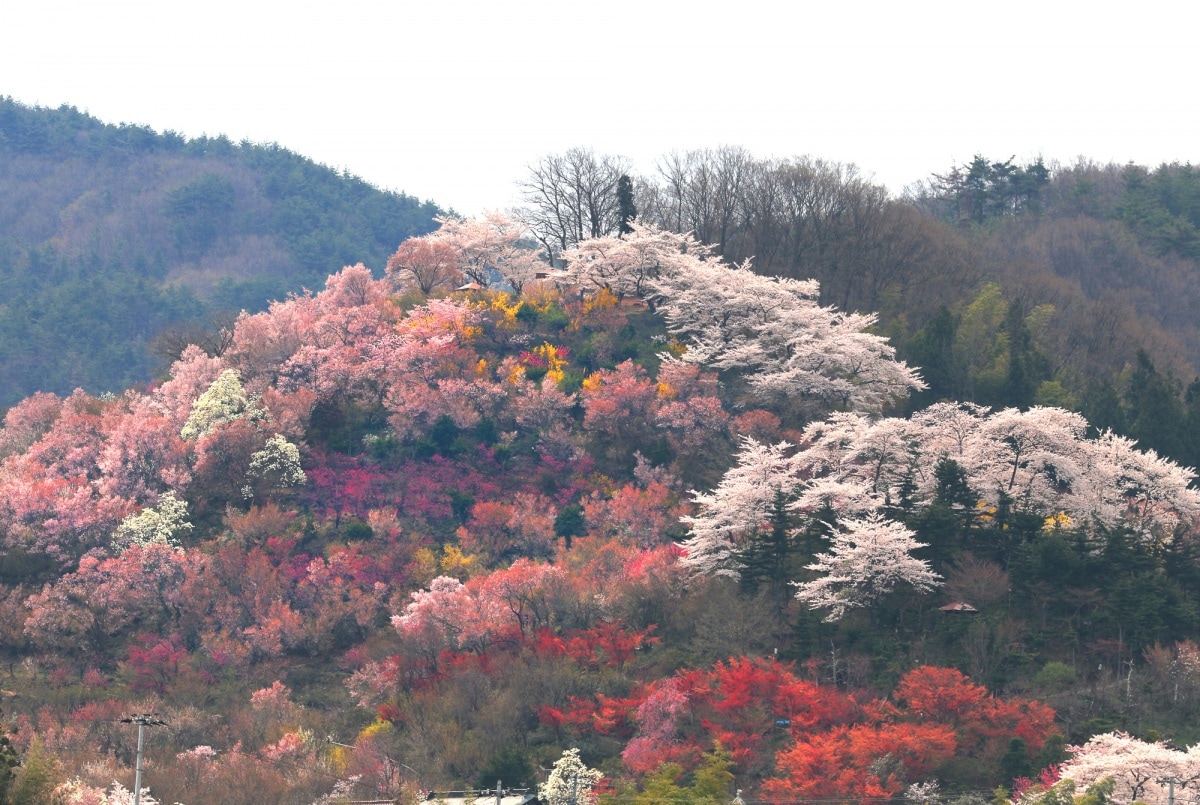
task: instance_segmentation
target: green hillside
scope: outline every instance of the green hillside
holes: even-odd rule
[[[148,349],[156,334],[173,323],[192,331],[231,311],[263,309],[268,301],[321,285],[330,272],[361,262],[377,271],[401,240],[430,231],[439,208],[401,193],[389,192],[274,145],[234,143],[224,137],[192,139],[139,126],[106,124],[71,107],[34,108],[0,97],[0,379],[0,406],[9,405],[35,391],[116,391],[148,379],[165,364]]]

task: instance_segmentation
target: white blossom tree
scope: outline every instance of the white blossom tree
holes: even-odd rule
[[[588,239],[564,254],[568,279],[583,288],[605,288],[618,296],[633,295],[651,300],[661,311],[670,332],[687,348],[683,360],[702,364],[743,380],[750,394],[763,402],[800,407],[805,414],[839,408],[874,412],[924,385],[916,372],[897,359],[886,339],[867,332],[875,318],[818,305],[819,285],[814,281],[762,276],[751,271],[749,263],[733,267],[712,256],[711,249],[696,242],[690,235],[679,235],[635,222],[628,235]]]
[[[901,583],[906,583],[920,591],[929,591],[940,583],[941,577],[932,571],[928,563],[912,556],[910,552],[925,546],[914,539],[915,534],[900,523],[887,520],[878,512],[863,519],[846,518],[831,533],[831,552],[818,554],[807,568],[823,575],[811,581],[798,583],[796,597],[815,609],[830,609],[826,622],[840,621],[848,608],[869,606]]]
[[[801,403],[808,412],[840,408],[874,412],[924,386],[917,373],[895,358],[895,351],[885,338],[866,332],[875,322],[875,317],[819,306],[817,281],[762,276],[751,271],[748,263],[734,268],[708,258],[689,271],[666,274],[654,282],[656,290],[665,298],[662,308],[669,330],[688,347],[683,359],[742,376],[754,397],[770,403]]]
[[[1200,518],[1200,491],[1189,487],[1195,473],[1111,433],[1087,439],[1085,419],[1076,414],[1055,408],[1007,409],[994,413],[976,405],[940,403],[906,418],[872,419],[861,413],[839,412],[806,427],[798,448],[786,443],[770,446],[748,441],[737,461],[711,493],[692,493],[699,513],[681,520],[691,528],[684,561],[695,574],[738,576],[737,549],[770,519],[775,490],[786,490],[791,512],[806,518],[830,509],[852,533],[837,537],[847,543],[818,558],[823,578],[802,586],[800,597],[816,606],[830,606],[837,618],[846,609],[841,600],[869,600],[870,584],[853,583],[852,561],[868,561],[850,537],[870,525],[870,533],[899,535],[905,528],[882,518],[900,502],[919,508],[933,503],[939,491],[935,470],[942,461],[953,460],[963,474],[968,502],[986,512],[1006,504],[1046,519],[1048,528],[1065,526],[1096,535],[1104,529],[1126,529],[1151,545],[1167,543]],[[924,579],[917,566],[897,553],[897,567]],[[866,566],[856,572],[872,577]]]
[[[579,757],[580,751],[577,747],[565,750],[561,757],[554,765],[545,783],[539,786],[538,793],[539,799],[548,805],[588,805],[596,801],[595,786],[604,775],[599,770],[588,768]]]
[[[693,500],[699,508],[698,515],[681,517],[681,521],[691,528],[691,536],[681,544],[687,553],[681,561],[696,575],[722,575],[737,578],[741,567],[735,554],[749,536],[768,526],[770,508],[778,495],[791,498],[801,484],[791,452],[792,445],[785,442],[773,445],[764,445],[747,436],[744,440],[735,465],[711,493],[693,492]]]
[[[1132,441],[1107,433],[1093,440],[1086,437],[1086,421],[1077,414],[1056,408],[1006,409],[991,414],[985,407],[941,402],[906,419],[888,418],[873,420],[859,414],[841,413],[807,427],[797,457],[797,471],[809,479],[797,499],[796,507],[813,508],[822,499],[821,486],[839,485],[844,510],[855,513],[872,498],[879,504],[900,499],[902,485],[909,485],[911,499],[917,506],[931,503],[937,490],[934,469],[943,458],[956,461],[982,507],[997,508],[1003,495],[1021,510],[1047,517],[1063,514],[1077,527],[1127,527],[1147,541],[1169,541],[1179,527],[1200,517],[1200,492],[1188,486],[1196,474],[1150,451],[1140,451]]]
[[[191,414],[181,430],[181,437],[186,440],[194,440],[206,435],[221,425],[244,417],[261,418],[266,414],[246,394],[237,371],[233,369],[227,369],[193,402]]]
[[[133,545],[144,547],[154,544],[163,544],[179,548],[178,539],[179,535],[192,529],[192,524],[187,521],[187,502],[177,498],[172,490],[160,495],[156,506],[146,508],[125,518],[113,533],[112,540],[114,547],[121,552]]]
[[[281,486],[292,486],[304,484],[307,479],[300,462],[299,449],[280,434],[274,434],[266,440],[263,448],[252,455],[248,474],[253,477],[264,477],[273,479]]]
[[[1074,781],[1078,788],[1084,788],[1110,777],[1115,780],[1114,801],[1123,805],[1133,802],[1166,803],[1168,798],[1166,780],[1176,780],[1177,795],[1180,789],[1195,788],[1200,780],[1200,744],[1184,750],[1171,749],[1162,742],[1145,742],[1118,731],[1094,736],[1084,745],[1067,747],[1072,756],[1060,769],[1061,778]]]
[[[583,240],[574,248],[563,253],[565,275],[568,282],[588,290],[608,290],[619,298],[628,296],[642,298],[662,292],[667,278],[702,270],[708,263],[709,249],[695,241],[690,235],[665,231],[633,221],[630,225],[633,231],[623,236],[612,235]]]

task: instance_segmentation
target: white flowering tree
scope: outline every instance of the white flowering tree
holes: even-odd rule
[[[888,418],[873,420],[859,414],[841,413],[807,427],[797,456],[797,471],[808,479],[795,505],[811,509],[823,495],[820,487],[838,485],[845,504],[838,509],[858,513],[872,500],[877,507],[907,494],[916,506],[929,504],[937,493],[934,469],[943,458],[953,460],[963,472],[968,485],[984,508],[998,507],[1003,496],[1021,510],[1046,517],[1064,514],[1067,521],[1079,527],[1126,527],[1147,541],[1170,542],[1178,528],[1200,516],[1200,492],[1189,487],[1195,473],[1149,451],[1139,451],[1133,441],[1108,433],[1094,439],[1086,438],[1087,421],[1077,414],[1056,408],[1006,409],[994,413],[975,405],[939,403],[906,419]]]
[[[540,800],[548,805],[588,805],[596,801],[595,787],[603,776],[599,770],[588,768],[579,757],[579,748],[572,748],[565,751],[560,759],[556,761],[545,783],[539,786],[538,795]]]
[[[145,547],[155,544],[163,544],[179,548],[178,537],[183,533],[191,530],[193,526],[187,520],[187,502],[177,498],[172,490],[160,495],[157,506],[146,508],[125,518],[112,534],[112,543],[117,550],[122,551],[134,545]]]
[[[255,406],[246,394],[237,371],[232,369],[226,369],[221,374],[204,393],[193,402],[191,414],[181,430],[181,437],[186,440],[195,440],[208,434],[221,425],[244,417],[261,418],[263,412]]]
[[[863,519],[846,518],[833,530],[831,552],[817,554],[814,562],[806,567],[822,575],[812,581],[797,583],[797,598],[815,609],[828,609],[827,622],[839,621],[850,608],[867,607],[901,583],[905,583],[922,592],[931,590],[941,582],[940,576],[932,571],[928,563],[913,557],[911,552],[925,545],[915,540],[913,532],[900,523],[886,519],[876,512]]]
[[[711,493],[693,492],[693,500],[699,509],[697,515],[681,517],[681,521],[690,527],[691,536],[681,544],[687,553],[681,561],[695,575],[720,575],[738,578],[741,566],[735,555],[752,535],[768,526],[772,506],[778,495],[789,500],[801,486],[790,444],[786,442],[773,445],[764,445],[748,437],[744,440],[735,465]]]
[[[762,402],[799,407],[805,414],[839,408],[874,412],[924,386],[917,373],[898,360],[886,339],[868,332],[876,318],[819,306],[817,281],[762,276],[751,271],[748,263],[733,267],[712,256],[710,250],[687,235],[672,234],[637,222],[625,236],[588,239],[564,254],[567,277],[582,289],[604,288],[619,296],[632,295],[648,299],[663,313],[668,329],[687,350],[682,359],[740,378],[751,395]]]
[[[263,448],[252,455],[248,474],[252,477],[273,479],[279,486],[297,486],[305,483],[307,479],[300,462],[299,448],[280,434],[274,434],[266,440]]]
[[[695,241],[690,235],[673,233],[633,221],[631,225],[632,231],[622,236],[609,236],[587,239],[563,254],[564,272],[568,281],[587,290],[607,290],[619,298],[630,297],[642,298],[664,292],[669,278],[702,270],[708,265],[709,249]]]
[[[1093,736],[1085,745],[1068,747],[1072,758],[1060,767],[1061,779],[1074,781],[1078,789],[1085,788],[1110,777],[1116,782],[1112,800],[1120,805],[1137,801],[1151,803],[1166,803],[1168,799],[1167,780],[1175,780],[1177,797],[1182,789],[1194,789],[1200,782],[1200,744],[1184,750],[1173,749],[1161,742],[1145,742],[1118,731]]]
[[[490,286],[493,270],[519,293],[525,285],[535,279],[537,272],[548,269],[549,265],[542,259],[538,250],[529,247],[531,235],[522,223],[500,212],[489,211],[480,219],[449,216],[434,218],[442,227],[425,237],[433,244],[446,244],[457,254],[457,266],[463,277],[485,287]]]
[[[815,281],[762,276],[751,271],[748,263],[734,268],[714,260],[700,260],[692,270],[663,275],[654,285],[666,300],[661,308],[669,330],[688,348],[683,359],[743,377],[752,396],[766,403],[799,405],[808,413],[838,409],[878,412],[890,403],[924,387],[917,373],[895,358],[895,352],[886,339],[868,332],[876,317],[841,311],[818,304],[819,284]]]

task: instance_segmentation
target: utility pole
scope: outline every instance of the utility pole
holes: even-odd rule
[[[479,796],[495,795],[495,805],[502,805],[502,800],[505,795],[522,795],[528,792],[529,789],[519,789],[517,788],[503,789],[501,780],[497,780],[496,789],[484,789],[479,791]]]
[[[134,714],[129,717],[120,719],[120,723],[134,723],[138,725],[138,733],[133,800],[133,805],[141,805],[141,787],[144,727],[149,726],[167,726],[167,722],[158,718],[153,714]]]
[[[1175,778],[1165,778],[1155,780],[1160,784],[1168,784],[1168,805],[1174,805],[1175,799],[1175,784],[1183,782]]]
[[[484,789],[480,790],[479,795],[481,797],[487,795],[494,794],[495,798],[495,805],[502,805],[502,799],[505,792],[502,786],[502,781],[498,779],[495,789]]]

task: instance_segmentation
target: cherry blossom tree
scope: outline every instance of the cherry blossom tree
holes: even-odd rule
[[[4,418],[4,426],[0,433],[0,458],[26,449],[31,446],[48,431],[58,417],[63,401],[56,395],[46,392],[37,392],[16,404],[7,411]]]
[[[180,435],[181,424],[174,417],[162,412],[153,397],[130,394],[125,397],[126,406],[107,428],[103,447],[96,461],[97,478],[94,485],[100,495],[123,498],[134,504],[144,504],[156,499],[159,493],[167,489],[185,489],[191,479],[188,458],[189,447]]]
[[[535,280],[538,272],[550,268],[539,256],[538,251],[527,247],[527,231],[521,223],[499,212],[489,211],[480,219],[468,219],[449,216],[434,218],[442,227],[426,237],[433,244],[446,244],[456,253],[459,272],[466,278],[485,288],[493,284],[490,272],[494,271],[519,294],[526,285]]]
[[[170,621],[178,616],[184,580],[197,574],[204,562],[201,556],[187,553],[160,542],[152,542],[144,546],[132,544],[118,557],[102,559],[87,555],[80,561],[78,569],[44,586],[41,592],[29,597],[25,606],[31,611],[24,628],[35,643],[68,654],[83,651],[103,663],[111,659],[111,653],[122,632],[136,622],[146,625],[155,622]]]
[[[439,288],[451,289],[461,282],[462,275],[458,265],[458,253],[450,243],[425,237],[407,239],[387,261],[386,272],[389,279],[400,288],[415,287],[426,296]]]
[[[1053,408],[1008,409],[992,414],[985,407],[941,402],[906,419],[892,418],[872,419],[860,413],[840,412],[806,427],[798,449],[782,442],[771,449],[750,440],[713,492],[693,495],[699,513],[682,519],[692,529],[686,562],[696,573],[736,574],[731,551],[771,517],[772,489],[786,491],[791,512],[808,516],[829,508],[839,517],[867,520],[905,500],[917,507],[930,505],[939,491],[935,467],[949,459],[962,471],[967,492],[983,509],[994,509],[1007,501],[1021,510],[1084,530],[1125,527],[1149,543],[1169,543],[1181,529],[1200,517],[1200,492],[1190,487],[1194,473],[1108,432],[1095,439],[1086,438],[1086,423],[1079,415]],[[771,478],[768,489],[761,479]]]
[[[868,332],[876,317],[819,306],[817,282],[762,276],[751,271],[748,264],[732,267],[712,259],[699,259],[685,271],[661,274],[653,286],[665,299],[661,308],[669,329],[687,348],[682,360],[698,363],[743,379],[754,398],[774,404],[800,405],[802,414],[838,408],[877,412],[895,400],[925,386],[915,371],[895,359],[895,351],[884,338]]]
[[[566,576],[559,566],[518,559],[510,567],[485,576],[472,579],[466,584],[446,575],[435,578],[428,588],[411,594],[411,599],[402,613],[394,616],[391,622],[401,634],[432,657],[446,648],[480,651],[500,640],[513,640],[551,624],[560,608],[555,602]]]
[[[627,296],[643,298],[660,291],[654,280],[667,275],[683,274],[696,269],[710,252],[708,248],[699,244],[689,235],[669,232],[634,221],[631,225],[632,231],[624,236],[613,235],[582,240],[576,247],[563,253],[565,281],[589,290],[606,290],[621,299]]]
[[[711,251],[691,238],[635,222],[627,236],[588,239],[564,254],[568,280],[580,287],[645,298],[660,309],[670,332],[688,349],[682,358],[742,379],[752,396],[769,403],[797,406],[806,414],[836,408],[877,412],[889,403],[925,386],[914,371],[895,359],[895,351],[884,338],[866,332],[876,322],[873,316],[842,312],[818,305],[818,283],[754,274],[748,263],[732,267],[711,256]]]
[[[738,455],[736,465],[729,470],[712,493],[692,492],[699,513],[679,518],[690,528],[691,536],[681,544],[686,552],[682,562],[695,575],[720,575],[738,578],[740,566],[735,555],[751,535],[769,527],[770,508],[777,498],[790,499],[801,487],[802,483],[797,473],[797,462],[789,443],[783,442],[773,445],[764,445],[747,436]]]
[[[1086,421],[1079,415],[1056,408],[1006,409],[995,413],[969,404],[938,403],[906,419],[873,419],[843,412],[807,427],[797,458],[799,471],[810,478],[843,485],[848,499],[856,494],[861,504],[878,506],[901,499],[903,485],[916,505],[929,504],[937,491],[935,468],[943,458],[952,460],[964,471],[966,484],[983,506],[995,508],[1003,495],[1022,510],[1048,517],[1062,511],[1078,528],[1127,526],[1148,541],[1170,541],[1179,527],[1200,517],[1200,492],[1189,487],[1195,473],[1147,451],[1140,451],[1132,441],[1107,433],[1093,440],[1086,437]],[[812,480],[797,505],[813,507],[821,481]]]
[[[1136,801],[1158,803],[1167,802],[1167,780],[1175,780],[1178,788],[1194,787],[1200,779],[1200,744],[1184,750],[1171,749],[1164,742],[1145,742],[1119,731],[1094,735],[1086,744],[1067,748],[1073,757],[1060,767],[1060,778],[1074,781],[1079,788],[1086,788],[1108,777],[1115,778],[1114,801],[1123,805]]]
[[[911,556],[912,551],[925,546],[914,539],[915,534],[900,523],[886,520],[877,512],[864,519],[845,518],[833,532],[831,552],[817,555],[807,568],[822,574],[819,578],[798,584],[797,598],[815,608],[829,608],[828,623],[840,620],[849,608],[868,607],[903,581],[920,591],[929,591],[940,583],[940,576],[931,570],[928,563]]]

